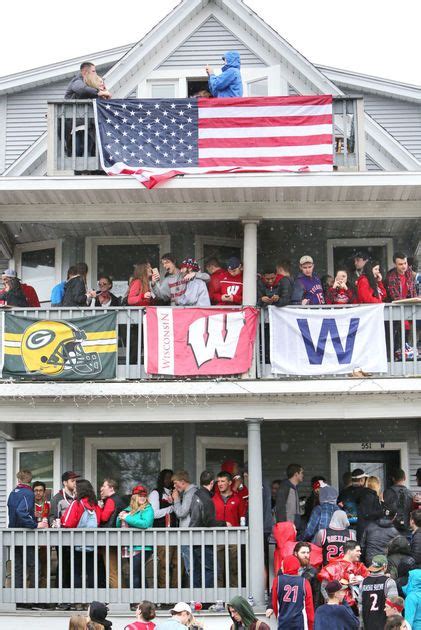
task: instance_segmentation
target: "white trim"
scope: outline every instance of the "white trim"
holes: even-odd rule
[[[387,249],[387,258],[388,270],[393,266],[393,238],[341,238],[337,239],[327,239],[326,244],[327,250],[328,274],[333,276],[335,272],[334,265],[334,247],[353,247],[356,249],[364,249],[369,246],[385,246]]]
[[[18,470],[17,454],[21,452],[53,451],[53,492],[61,487],[60,459],[61,453],[61,440],[58,438],[54,439],[31,440],[17,441],[7,441],[6,444],[7,490],[8,495],[16,485],[16,474]]]
[[[240,248],[241,252],[243,251],[243,239],[240,238],[228,237],[210,236],[200,235],[195,235],[195,257],[199,264],[203,269],[204,265],[204,246],[209,245]]]
[[[330,460],[331,482],[332,485],[337,488],[339,487],[338,469],[338,453],[344,451],[355,451],[366,452],[369,458],[369,453],[374,451],[378,452],[387,451],[400,451],[400,467],[404,470],[407,480],[409,480],[409,465],[408,442],[368,442],[364,441],[357,443],[334,443],[330,444]]]
[[[161,257],[165,253],[170,251],[171,239],[170,235],[144,235],[140,234],[136,236],[127,236],[121,237],[119,236],[85,237],[85,259],[88,266],[88,271],[87,282],[88,286],[96,286],[96,278],[98,273],[97,266],[97,247],[103,245],[127,245],[140,244],[138,245],[148,244],[157,245],[159,248],[159,255]],[[137,262],[133,260],[133,265]]]
[[[32,242],[28,242],[23,244],[19,244],[15,246],[14,255],[15,268],[17,272],[18,277],[21,278],[22,268],[22,253],[30,251],[38,251],[46,249],[55,249],[55,284],[61,282],[62,278],[62,251],[63,239],[58,239]],[[49,302],[49,300],[42,300],[44,304]]]
[[[97,488],[97,451],[106,449],[113,450],[123,450],[134,449],[145,450],[149,449],[160,450],[161,464],[161,469],[166,468],[172,469],[173,452],[171,436],[149,437],[140,437],[129,436],[125,437],[87,437],[84,441],[85,452],[84,457],[84,474],[86,478],[91,480],[93,487]]]
[[[160,85],[170,85],[174,87],[174,96],[165,98],[179,98],[185,96],[180,94],[180,83],[182,83],[179,77],[175,78],[160,78],[158,79],[149,77],[147,80],[142,82],[142,87],[140,84],[138,87],[137,97],[140,98],[158,98],[152,96],[152,90],[153,86]],[[146,93],[144,90],[146,87]],[[158,97],[163,98],[165,97]]]
[[[248,447],[248,443],[247,438],[238,437],[196,436],[196,479],[199,480],[201,472],[205,470],[206,462],[206,449],[228,449],[242,451],[244,454],[244,461],[247,461]]]

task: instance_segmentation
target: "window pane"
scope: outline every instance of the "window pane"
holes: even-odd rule
[[[35,289],[41,302],[45,301],[49,301],[52,287],[56,284],[55,261],[55,247],[46,249],[22,252],[21,259],[21,265],[22,269],[21,274],[23,282],[32,285]]]
[[[97,268],[98,274],[105,274],[111,276],[113,280],[113,287],[112,292],[118,296],[123,296],[128,286],[127,282],[133,271],[133,265],[141,261],[149,260],[154,267],[159,267],[159,246],[152,244],[129,244],[117,245],[99,245],[97,251],[97,259],[98,263]],[[94,278],[94,285],[96,283]]]
[[[379,261],[381,267],[382,273],[385,273],[387,269],[387,246],[374,246],[361,244],[359,245],[358,243],[352,246],[335,246],[333,251],[334,265],[334,273],[338,269],[347,269],[353,272],[353,256],[360,251],[367,253],[371,259]]]
[[[119,495],[130,495],[132,488],[140,483],[146,486],[149,492],[156,487],[156,480],[161,468],[160,455],[160,450],[156,449],[140,450],[97,450],[97,474],[98,490],[101,485],[103,480],[108,477],[116,480],[119,484]]]
[[[151,98],[175,98],[175,84],[173,83],[164,84],[162,83],[151,84]]]
[[[53,469],[54,455],[53,451],[40,451],[22,452],[19,452],[19,469],[27,469],[31,471],[33,476],[33,481],[42,481],[46,484],[48,497],[50,497],[54,489],[53,478]]]
[[[234,256],[242,260],[242,256],[241,247],[212,245],[205,243],[203,248],[204,254],[204,261],[205,261],[212,257],[215,257],[219,260],[223,267],[225,267],[229,258]]]
[[[260,96],[268,96],[268,82],[267,77],[263,79],[251,82],[248,85],[248,90],[249,96],[257,97]]]

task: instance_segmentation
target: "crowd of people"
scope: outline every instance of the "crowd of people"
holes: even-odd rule
[[[405,472],[399,469],[394,471],[391,485],[382,491],[379,478],[358,469],[344,475],[343,487],[339,494],[321,474],[312,477],[312,491],[304,505],[298,489],[304,478],[303,466],[290,463],[285,480],[264,481],[262,486],[265,563],[269,574],[269,544],[275,543],[273,582],[266,615],[277,615],[278,629],[343,630],[362,627],[366,630],[389,628],[421,629],[421,492],[413,493],[407,488]],[[127,497],[119,496],[117,482],[111,479],[103,480],[98,499],[90,482],[72,471],[62,474],[62,488],[48,502],[44,482],[32,481],[31,471],[18,471],[18,484],[8,499],[9,528],[57,528],[198,528],[239,527],[246,524],[248,516],[247,469],[241,471],[237,461],[226,460],[217,476],[207,470],[201,474],[199,487],[192,483],[186,471],[161,470],[152,492],[139,482]],[[181,546],[181,571],[176,547],[144,546],[98,548],[98,564],[95,569],[93,548],[62,546],[57,573],[64,588],[70,587],[71,557],[73,553],[75,587],[94,587],[94,574],[98,574],[98,585],[104,587],[107,579],[110,588],[127,587],[131,581],[135,589],[148,582],[147,565],[155,552],[157,559],[157,588],[178,587],[178,576],[183,575],[181,584],[212,588],[216,579],[219,587],[240,588],[238,546],[230,544],[227,549],[218,545],[215,566],[213,546]],[[14,580],[17,589],[23,586],[23,547],[15,546]],[[36,548],[27,547],[26,554],[28,584],[34,586]],[[45,547],[38,549],[39,587],[45,587],[47,562]],[[131,576],[118,576],[118,566],[120,562],[130,566]],[[82,584],[82,555],[86,563],[86,582]],[[421,487],[421,469],[417,470],[417,483]],[[390,618],[399,619],[400,625],[390,625]],[[103,570],[108,555],[108,571]],[[201,583],[203,571],[205,583]]]

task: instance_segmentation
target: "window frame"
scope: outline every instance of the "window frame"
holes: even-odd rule
[[[61,441],[59,437],[53,439],[28,440],[16,441],[7,441],[7,493],[9,494],[16,485],[16,474],[19,470],[18,463],[18,457],[21,452],[53,451],[53,485],[52,494],[61,487]]]
[[[86,437],[84,440],[84,473],[86,478],[90,479],[93,487],[97,488],[97,454],[98,450],[131,450],[135,449],[142,450],[159,450],[161,459],[161,470],[165,468],[172,469],[173,455],[173,438],[170,436],[165,436],[135,437],[131,436],[123,437]]]
[[[357,250],[363,250],[369,246],[386,247],[388,269],[393,268],[393,238],[386,238],[355,238],[347,239],[349,238],[327,239],[326,243],[327,251],[327,273],[334,276],[335,271],[334,268],[334,247],[353,247]]]
[[[52,239],[43,241],[30,242],[22,244],[17,244],[15,247],[13,260],[18,277],[22,279],[22,254],[26,252],[38,251],[46,249],[55,249],[55,284],[62,282],[62,261],[63,239]],[[50,302],[49,300],[40,301],[41,304],[46,304]]]
[[[204,249],[205,245],[217,246],[230,247],[240,248],[242,254],[244,247],[244,242],[242,238],[228,237],[211,236],[201,235],[195,235],[195,256],[197,261],[204,267]]]
[[[137,92],[137,98],[158,98],[152,96],[152,87],[155,85],[170,85],[174,86],[174,97],[166,97],[169,98],[179,98],[183,96],[180,93],[180,78],[176,78],[168,77],[167,79],[163,77],[164,78],[151,78],[147,79],[139,84]]]
[[[206,449],[229,449],[242,451],[244,455],[244,461],[247,462],[248,452],[248,439],[244,437],[205,436],[196,436],[196,478],[199,480],[201,472],[206,469]]]
[[[250,86],[261,81],[266,80],[267,84],[267,94],[263,96],[269,96],[270,88],[269,75],[265,75],[251,80],[248,80],[246,84],[247,90],[247,96],[251,97],[252,98],[256,98],[256,96],[252,96],[250,93]]]

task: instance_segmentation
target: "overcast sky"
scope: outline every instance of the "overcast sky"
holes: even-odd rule
[[[417,0],[354,0],[345,3],[337,0],[303,0],[299,1],[271,0],[247,0],[248,5],[312,62],[421,85],[420,43],[421,3]],[[69,4],[48,0],[37,2],[26,0],[2,2],[0,28],[0,76],[83,55],[137,41],[173,8],[178,4],[177,0],[136,0],[130,4],[106,0],[74,0]]]

